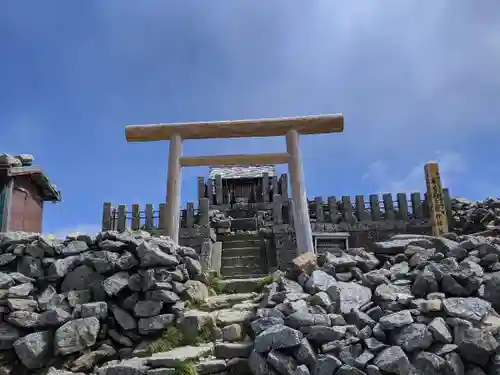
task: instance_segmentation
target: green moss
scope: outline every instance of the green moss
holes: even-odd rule
[[[150,344],[147,351],[150,354],[169,351],[177,347],[182,346],[184,341],[184,337],[181,331],[175,326],[170,326],[165,330],[161,336]]]
[[[214,322],[210,319],[203,323],[203,324],[197,332],[196,336],[192,337],[184,337],[183,341],[183,345],[198,345],[204,343],[210,342],[214,340],[215,332],[215,326]]]
[[[196,368],[196,366],[191,362],[187,361],[181,363],[174,368],[174,375],[196,375],[198,374]]]
[[[209,342],[214,340],[215,332],[216,327],[215,326],[214,322],[210,319],[203,324],[198,333],[197,339],[197,343],[204,343]]]
[[[191,337],[187,337],[180,329],[175,326],[168,327],[159,338],[153,341],[145,352],[145,355],[151,355],[155,353],[169,351],[175,348],[188,345],[197,345],[213,341],[215,334],[215,330],[216,328],[212,320],[207,320],[202,326],[195,336]]]
[[[184,304],[185,310],[197,310],[201,309],[202,305],[202,303],[198,301],[190,300],[192,301],[186,301]]]
[[[225,285],[222,281],[221,278],[214,276],[209,276],[208,279],[208,287],[212,289],[216,294],[222,294],[226,292],[225,289]]]
[[[274,279],[272,275],[268,275],[261,279],[257,285],[255,291],[259,293],[262,292],[265,286],[269,285],[274,282]]]

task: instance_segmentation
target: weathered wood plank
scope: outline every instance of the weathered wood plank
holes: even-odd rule
[[[411,198],[412,213],[414,218],[416,219],[420,219],[424,218],[424,214],[423,209],[421,194],[418,192],[415,192],[411,193]]]
[[[216,205],[220,205],[224,204],[223,197],[223,193],[222,176],[220,175],[216,175],[215,180]]]
[[[376,194],[372,194],[369,196],[370,204],[371,217],[373,221],[380,221],[382,217],[380,206],[379,196]]]
[[[145,207],[145,228],[146,230],[150,230],[154,228],[154,209],[153,204],[148,203]]]
[[[398,209],[398,218],[401,220],[408,220],[409,213],[408,206],[408,202],[406,193],[398,193],[397,195]]]
[[[186,207],[186,218],[185,222],[186,228],[193,228],[195,220],[194,219],[194,212],[195,214],[194,203],[192,202],[187,202]]]
[[[112,204],[109,202],[105,202],[103,205],[103,212],[101,230],[103,231],[107,231],[112,229]]]
[[[322,197],[315,197],[314,206],[316,218],[316,220],[322,222],[324,221],[324,217],[323,202]]]
[[[133,230],[139,230],[140,228],[140,208],[139,204],[132,204],[132,209],[131,228]]]
[[[165,219],[166,209],[166,205],[165,203],[161,203],[160,205],[159,203],[158,218],[158,229],[162,229],[162,231],[165,227]]]
[[[123,231],[126,229],[127,213],[127,206],[123,204],[122,204],[118,206],[118,217],[117,230],[119,231]]]
[[[274,194],[273,197],[273,218],[275,223],[277,224],[281,224],[283,223],[282,212],[283,207],[282,200],[281,196],[278,194]]]
[[[394,204],[392,194],[388,193],[387,194],[383,194],[383,202],[385,214],[385,219],[388,220],[393,220],[395,219],[395,215]]]

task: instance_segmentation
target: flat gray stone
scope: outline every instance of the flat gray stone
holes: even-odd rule
[[[26,335],[15,341],[14,345],[14,349],[17,355],[25,367],[29,369],[34,369],[41,368],[49,362],[53,355],[51,348],[52,334],[48,331],[44,331],[40,332],[37,332]]]
[[[460,297],[454,297],[452,298],[448,298],[443,300],[443,304],[445,312],[449,315],[455,317],[468,320],[474,322],[478,322],[482,320],[488,313],[492,305],[488,302],[479,298],[473,297],[462,298]]]
[[[258,352],[268,352],[273,349],[283,349],[292,347],[296,346],[300,344],[303,338],[303,334],[299,331],[289,327],[285,326],[273,326],[260,333],[255,339],[255,350]]]
[[[399,328],[414,322],[414,320],[409,310],[402,310],[382,317],[379,321],[381,327],[385,330],[391,330],[397,328]]]
[[[99,332],[100,326],[99,320],[95,317],[90,317],[86,318],[78,319],[66,323],[59,328],[55,333],[54,338],[54,347],[56,355],[65,355],[77,352],[92,346],[95,344]]]
[[[198,346],[187,346],[179,347],[167,352],[153,354],[151,357],[144,358],[146,364],[154,368],[163,367],[174,367],[184,362],[189,361],[195,361],[202,357],[205,357],[213,353],[214,348],[213,344],[205,344]]]

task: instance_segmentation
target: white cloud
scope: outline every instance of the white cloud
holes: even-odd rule
[[[366,181],[375,183],[379,192],[389,192],[393,193],[402,192],[420,192],[426,190],[424,170],[424,164],[431,160],[422,161],[416,165],[406,174],[399,174],[391,169],[396,164],[382,160],[378,160],[370,164],[362,179]],[[467,171],[467,165],[465,160],[461,154],[453,151],[439,151],[435,153],[435,159],[438,163],[442,180],[443,187],[449,187],[462,175]]]

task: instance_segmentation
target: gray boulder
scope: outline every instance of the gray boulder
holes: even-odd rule
[[[66,323],[55,332],[54,341],[55,355],[65,355],[77,352],[92,346],[95,344],[99,332],[100,326],[99,320],[95,317],[90,317],[86,318],[78,319]]]
[[[26,335],[15,341],[14,345],[14,349],[17,355],[25,367],[29,369],[35,369],[40,368],[47,364],[52,357],[52,334],[48,331],[40,331],[42,332],[37,332]]]

